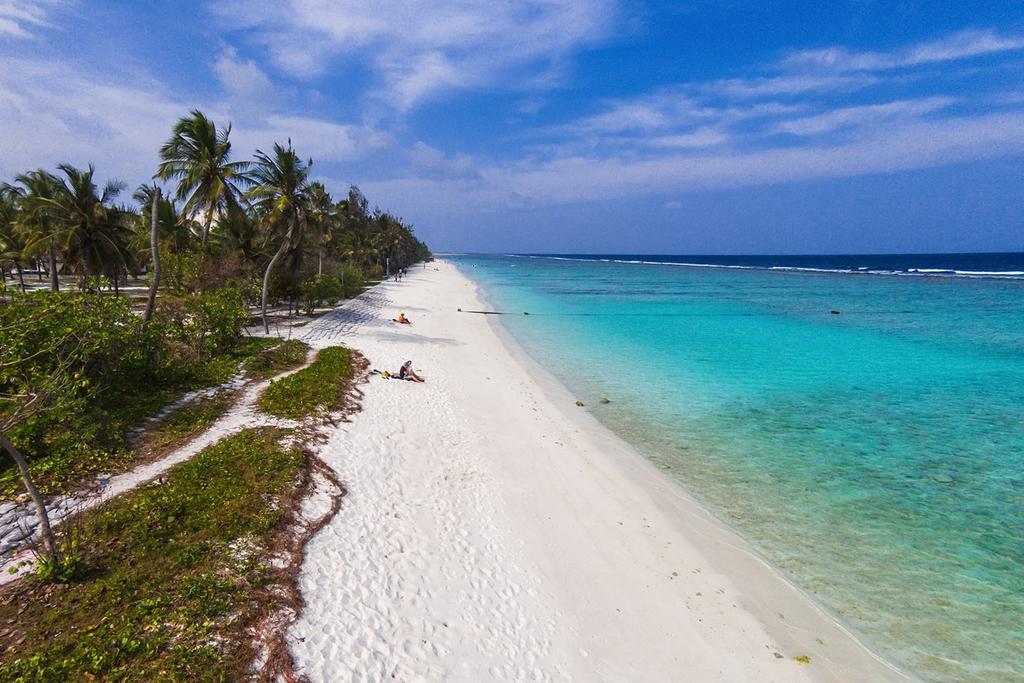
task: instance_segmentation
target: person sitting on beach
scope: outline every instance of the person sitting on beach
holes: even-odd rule
[[[425,379],[416,374],[413,369],[411,360],[407,360],[401,368],[398,374],[399,379],[401,379],[416,382],[425,382]]]
[[[393,319],[394,322],[402,324],[411,324],[411,320],[409,320],[403,313],[398,314],[400,315],[397,318]]]

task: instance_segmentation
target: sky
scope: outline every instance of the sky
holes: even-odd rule
[[[229,124],[237,159],[290,139],[301,155],[314,159],[313,175],[338,197],[356,183],[374,205],[402,216],[435,251],[690,254],[879,253],[1024,250],[1024,5],[1018,0],[901,0],[622,2],[611,0],[481,0],[358,2],[343,0],[215,0],[150,3],[91,0],[0,0],[0,181],[36,167],[95,164],[99,175],[136,185],[149,180],[174,122],[196,107],[222,125]]]

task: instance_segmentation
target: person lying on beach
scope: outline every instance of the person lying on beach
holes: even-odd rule
[[[408,319],[404,314],[405,313],[400,313],[398,317],[393,320],[394,322],[402,324],[411,324],[411,320]]]
[[[407,360],[402,366],[399,372],[398,377],[401,379],[416,382],[425,382],[425,379],[416,374],[413,369],[411,360]]]

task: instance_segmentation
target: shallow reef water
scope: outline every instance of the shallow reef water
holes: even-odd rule
[[[679,266],[638,258],[607,259],[463,255],[452,260],[478,283],[506,329],[531,356],[569,387],[603,422],[673,476],[797,584],[855,629],[876,651],[927,680],[1024,681],[1024,279],[1014,275],[1012,256],[990,264],[978,256],[958,269],[955,257],[916,268],[891,256],[883,265],[864,257],[875,273],[857,266],[857,256],[817,264],[807,256],[793,269],[783,259],[741,267]],[[1009,276],[958,276],[958,272],[1006,272]]]

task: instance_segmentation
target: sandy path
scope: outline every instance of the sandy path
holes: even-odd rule
[[[484,308],[472,283],[443,261],[398,283],[387,283],[296,332],[317,347],[343,343],[363,351],[374,367],[394,370],[408,357],[429,380],[424,385],[374,378],[365,388],[364,410],[334,432],[321,455],[349,488],[340,513],[309,545],[300,583],[308,605],[289,637],[300,670],[315,681],[542,680],[677,681],[902,680],[769,568],[738,539],[638,455],[574,405],[571,397],[502,338],[486,317],[455,310]],[[408,328],[389,321],[402,310],[416,323]],[[801,654],[811,657],[809,665],[794,661]]]

